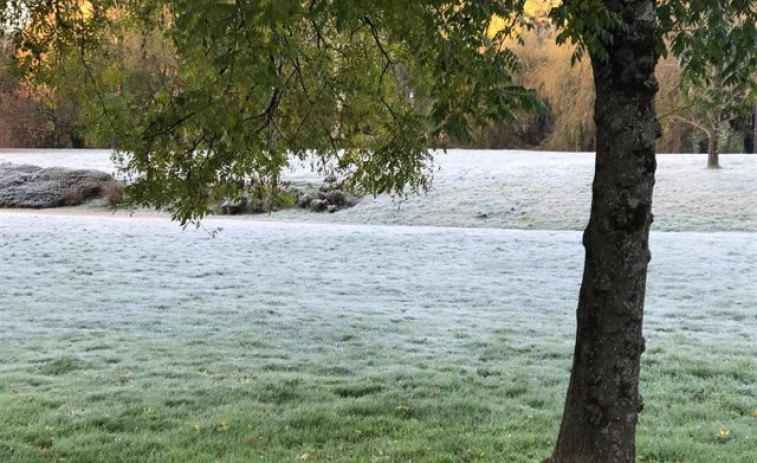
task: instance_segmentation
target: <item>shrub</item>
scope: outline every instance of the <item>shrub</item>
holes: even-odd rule
[[[124,190],[123,186],[117,180],[112,180],[102,185],[102,196],[106,201],[108,205],[112,207],[116,207],[124,201]]]
[[[88,200],[100,197],[102,193],[103,184],[99,182],[91,180],[88,180],[71,186],[62,193],[61,198],[61,205],[66,206],[74,206],[79,205]]]

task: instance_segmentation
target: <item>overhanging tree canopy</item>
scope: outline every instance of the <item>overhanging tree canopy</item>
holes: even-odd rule
[[[487,27],[495,17],[512,18],[520,7],[519,2],[298,1],[111,1],[99,2],[57,2],[67,8],[51,9],[48,2],[25,2],[33,27],[25,26],[18,39],[28,71],[54,75],[55,61],[47,57],[65,55],[76,57],[85,66],[93,96],[89,114],[101,133],[128,154],[128,168],[137,175],[130,192],[136,202],[170,208],[182,222],[202,217],[208,211],[210,192],[234,188],[234,179],[253,177],[275,182],[292,157],[312,160],[320,170],[339,169],[351,187],[370,193],[414,191],[428,187],[432,160],[427,148],[444,136],[464,137],[470,122],[513,119],[515,110],[536,105],[534,94],[512,84],[511,74],[517,63],[512,52],[497,45],[508,30],[487,35]],[[109,38],[121,35],[123,27],[161,28],[181,62],[168,86],[156,90],[150,99],[138,99],[125,90],[124,76],[111,68],[103,49]]]

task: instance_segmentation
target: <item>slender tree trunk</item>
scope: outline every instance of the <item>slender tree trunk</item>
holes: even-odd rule
[[[654,147],[661,128],[655,117],[654,102],[657,85],[654,74],[657,57],[655,50],[656,14],[655,0],[624,1],[606,0],[608,8],[619,15],[625,23],[606,47],[610,58],[604,61],[593,54],[592,59],[596,92],[595,113],[597,149],[590,220],[584,235],[585,265],[577,312],[577,331],[573,365],[561,428],[553,455],[547,462],[556,463],[635,463],[635,432],[638,415],[643,405],[639,390],[640,357],[645,348],[642,327],[647,268],[649,259],[648,240],[652,219],[651,206],[656,164]]]
[[[754,116],[752,120],[752,154],[757,154],[757,103],[755,103],[754,108]]]
[[[720,126],[721,124],[719,115],[713,121],[712,129],[709,133],[708,144],[708,160],[707,167],[711,169],[716,169],[720,168],[719,161],[719,148]]]

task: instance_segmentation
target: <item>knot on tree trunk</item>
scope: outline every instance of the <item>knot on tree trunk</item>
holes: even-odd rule
[[[591,403],[586,406],[586,418],[589,424],[596,426],[602,426],[605,420],[605,414],[603,410],[598,404]]]

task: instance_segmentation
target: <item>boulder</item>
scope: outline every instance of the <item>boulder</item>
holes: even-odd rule
[[[221,214],[230,215],[236,215],[241,214],[246,212],[248,207],[248,202],[246,198],[242,198],[241,200],[237,201],[232,201],[228,199],[224,200],[220,206],[220,210]]]
[[[0,164],[0,207],[7,208],[47,208],[78,205],[88,200],[106,196],[115,182],[111,175],[100,171],[92,170],[75,170],[56,167],[44,168],[28,165]]]
[[[315,199],[311,201],[310,206],[311,211],[316,212],[322,212],[326,210],[328,205],[326,201],[321,199]]]
[[[344,192],[340,190],[333,190],[326,195],[326,199],[329,204],[334,205],[341,207],[346,204],[346,198]]]
[[[313,198],[310,194],[306,193],[302,193],[299,197],[297,201],[297,206],[304,209],[304,208],[308,208],[313,200]]]

